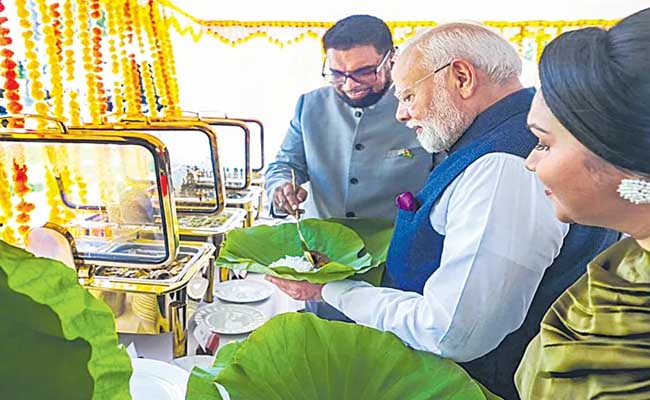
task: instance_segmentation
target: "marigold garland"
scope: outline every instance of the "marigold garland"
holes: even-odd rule
[[[90,12],[87,2],[83,1],[76,2],[77,8],[78,35],[81,43],[83,67],[85,72],[86,92],[91,120],[95,123],[99,122],[101,118],[101,110],[99,106],[97,87],[97,77],[94,68],[90,34]]]
[[[93,45],[92,50],[93,60],[92,62],[93,66],[92,70],[95,76],[94,82],[96,86],[97,113],[98,113],[97,119],[93,118],[93,122],[100,122],[101,116],[105,115],[107,111],[107,99],[103,79],[103,69],[102,65],[103,63],[102,44],[103,30],[99,24],[99,21],[102,16],[102,9],[99,0],[91,0],[90,7],[90,18],[93,22],[91,30],[92,34],[92,41]]]
[[[116,37],[118,37],[118,31],[121,19],[117,12],[119,9],[119,2],[114,0],[103,0],[106,13],[106,24],[108,32],[108,44],[111,61],[111,72],[113,76],[113,85],[112,89],[113,95],[112,100],[113,108],[113,112],[122,113],[124,109],[124,99],[121,84],[122,79],[119,77],[120,71],[119,51],[117,47]]]
[[[65,187],[72,187],[71,183],[73,182],[77,189],[77,194],[81,204],[87,204],[87,199],[88,193],[87,184],[82,175],[81,171],[84,171],[82,164],[82,151],[73,151],[68,155],[69,167],[65,167],[62,171],[62,177]]]
[[[45,166],[45,190],[48,204],[50,208],[49,217],[49,221],[63,226],[75,216],[64,204],[61,197],[59,186],[56,181],[56,175],[61,173],[63,163],[62,160],[67,160],[67,152],[63,146],[56,148],[52,144],[44,147],[45,158],[48,162]],[[68,191],[72,186],[65,185],[64,181],[64,186]],[[57,151],[62,157],[57,157]]]
[[[333,22],[315,21],[238,21],[232,20],[210,21],[197,18],[186,12],[169,0],[156,0],[167,11],[165,21],[168,30],[174,28],[181,36],[190,35],[196,43],[206,36],[215,38],[225,45],[236,47],[257,38],[264,39],[280,48],[300,42],[306,38],[319,39],[326,30],[333,25]],[[534,39],[537,58],[548,41],[562,32],[568,30],[591,26],[612,27],[618,20],[588,19],[572,21],[543,21],[539,20],[527,21],[485,21],[484,24],[490,26],[503,32],[507,29],[515,29],[519,31],[511,37],[506,36],[519,50],[523,49],[524,40]],[[399,45],[416,34],[417,29],[429,28],[438,25],[433,21],[386,21],[393,34],[395,44]],[[272,32],[279,29],[291,29],[299,31],[294,37],[281,40]],[[222,33],[231,30],[235,31],[241,36],[234,38],[228,37]],[[547,30],[552,28],[556,30],[554,35],[549,34]]]
[[[59,11],[60,5],[57,1],[49,6],[49,10],[53,23],[52,32],[54,36],[53,44],[54,50],[53,58],[56,60],[56,67],[51,64],[52,74],[52,94],[54,105],[54,116],[63,121],[67,120],[65,113],[64,102],[63,71],[63,36],[62,29],[63,25],[61,13]]]
[[[127,53],[127,45],[132,49],[133,41],[133,25],[131,13],[130,0],[125,0],[122,9],[123,21],[118,32],[120,38],[121,58],[121,65],[122,73],[124,77],[125,85],[126,108],[127,114],[140,114],[141,106],[137,68],[134,71],[134,61],[135,55],[133,52]]]
[[[9,224],[13,217],[12,202],[12,194],[10,190],[10,184],[8,176],[5,156],[5,152],[0,152],[0,222],[3,226],[0,227],[1,232],[0,239],[12,244],[16,243],[17,239],[15,235],[15,232]]]
[[[34,101],[33,107],[36,113],[43,115],[49,115],[49,107],[45,101],[45,92],[42,80],[41,68],[36,49],[36,43],[34,39],[35,33],[30,17],[31,13],[25,0],[15,0],[16,9],[20,21],[20,25],[23,29],[22,35],[24,44],[26,64],[29,81],[30,95]]]
[[[155,24],[155,28],[158,51],[158,59],[162,68],[162,73],[166,87],[168,108],[166,114],[172,116],[180,115],[180,108],[178,107],[179,99],[179,93],[176,79],[176,75],[174,59],[172,47],[168,29],[159,29],[164,25],[162,16],[158,6],[152,6],[152,23]]]
[[[18,228],[19,233],[24,236],[30,228],[29,223],[31,219],[29,213],[36,207],[31,203],[27,202],[25,199],[26,195],[31,192],[32,189],[28,181],[29,181],[27,173],[28,169],[27,165],[23,162],[18,161],[15,157],[13,160],[13,172],[12,176],[14,192],[20,200],[15,209],[20,213],[16,217],[16,222],[20,224]]]
[[[153,58],[152,63],[154,84],[159,97],[159,103],[165,113],[166,113],[169,105],[169,100],[168,82],[165,77],[164,67],[164,56],[161,49],[159,37],[159,30],[165,27],[161,23],[157,7],[153,0],[148,0],[148,6],[149,18],[148,18],[150,30],[151,52]]]
[[[139,64],[139,74],[144,92],[145,97],[148,108],[148,114],[154,117],[156,117],[158,113],[156,108],[157,104],[155,94],[153,78],[147,62],[149,58],[148,49],[145,45],[142,32],[148,30],[142,25],[146,25],[142,14],[146,11],[136,5],[133,9],[133,17],[134,25],[138,46],[142,60]]]
[[[76,20],[75,18],[72,0],[66,0],[63,7],[64,25],[63,34],[64,58],[65,70],[66,74],[65,79],[71,85],[75,78],[75,65],[76,61],[74,49],[75,27]],[[78,93],[75,87],[67,90],[68,100],[68,107],[70,115],[70,121],[72,125],[81,125],[81,116],[80,105],[78,99]]]
[[[57,44],[58,38],[55,31],[56,22],[52,18],[56,13],[51,12],[45,0],[36,0],[36,4],[38,8],[38,13],[41,19],[44,38],[45,48],[49,70],[51,85],[49,89],[51,99],[53,103],[54,114],[58,119],[63,119],[63,97],[62,74],[60,54]],[[37,110],[39,113],[47,115],[48,108],[45,113]]]
[[[3,26],[8,23],[8,18],[4,15],[5,7],[0,0],[0,56],[2,57],[0,63],[0,74],[4,79],[3,87],[4,91],[4,96],[7,100],[6,109],[11,114],[17,114],[21,112],[24,107],[20,103],[20,97],[19,93],[20,85],[16,79],[17,75],[16,70],[17,64],[14,60],[14,52],[9,48],[13,42],[10,36],[10,28]]]

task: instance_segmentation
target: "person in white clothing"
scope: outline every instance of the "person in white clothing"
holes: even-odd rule
[[[582,274],[589,259],[616,239],[616,233],[601,229],[567,225],[555,220],[553,207],[538,179],[523,167],[525,158],[538,142],[525,123],[535,90],[523,88],[519,80],[521,62],[511,45],[497,34],[478,24],[454,23],[439,26],[412,40],[398,55],[392,72],[398,101],[397,118],[414,129],[423,148],[432,153],[446,152],[447,158],[435,168],[419,193],[402,195],[382,288],[374,287],[364,282],[346,280],[320,285],[267,277],[293,298],[307,300],[324,300],[358,323],[394,333],[411,346],[462,362],[470,374],[496,393],[507,398],[516,398],[513,375],[527,343],[535,334],[543,314],[553,300]]]

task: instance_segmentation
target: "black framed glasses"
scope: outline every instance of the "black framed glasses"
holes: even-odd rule
[[[331,84],[338,86],[344,85],[349,78],[360,84],[372,84],[376,82],[378,74],[390,58],[392,50],[388,50],[377,66],[368,66],[348,73],[335,70],[327,69],[327,60],[324,60],[321,74],[324,79]]]

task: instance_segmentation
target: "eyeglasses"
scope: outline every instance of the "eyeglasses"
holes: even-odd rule
[[[355,71],[348,73],[329,69],[330,72],[326,72],[326,64],[327,60],[324,61],[321,75],[322,75],[325,80],[331,84],[341,86],[345,84],[348,78],[349,78],[360,84],[371,84],[375,83],[377,79],[377,75],[382,69],[390,57],[389,57],[392,51],[390,49],[384,56],[378,65],[361,68]]]
[[[407,107],[411,106],[414,100],[414,93],[412,92],[415,87],[427,79],[451,65],[451,61],[441,67],[429,73],[417,80],[413,83],[400,91],[395,93],[395,96],[398,100],[398,102]]]

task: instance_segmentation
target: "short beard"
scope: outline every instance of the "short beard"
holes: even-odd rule
[[[388,80],[384,87],[378,92],[373,92],[372,88],[369,94],[358,100],[354,100],[349,97],[340,89],[335,87],[335,90],[338,95],[344,102],[352,107],[357,108],[363,108],[371,106],[375,104],[380,101],[382,97],[386,94],[390,86],[390,82]]]
[[[435,91],[429,106],[429,111],[425,119],[421,120],[412,120],[407,123],[408,127],[420,126],[423,130],[417,136],[417,138],[423,148],[430,153],[437,153],[450,148],[458,141],[468,127],[470,126],[474,119],[471,115],[458,109],[453,103],[447,90],[440,89]]]

